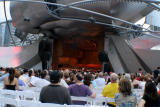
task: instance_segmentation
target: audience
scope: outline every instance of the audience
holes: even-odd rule
[[[39,100],[43,103],[48,103],[67,104],[71,104],[71,100],[70,95],[73,96],[82,97],[86,97],[88,96],[95,99],[96,95],[94,92],[98,93],[97,94],[97,96],[96,101],[100,97],[106,97],[113,98],[115,99],[115,103],[113,102],[109,102],[108,105],[112,107],[114,106],[123,107],[135,107],[138,101],[138,107],[160,107],[160,98],[158,94],[159,93],[160,95],[160,80],[159,71],[155,70],[152,74],[146,73],[136,73],[132,74],[128,73],[119,74],[117,75],[116,73],[104,74],[101,72],[94,72],[87,70],[74,70],[76,69],[66,71],[61,69],[61,73],[60,71],[44,70],[43,71],[39,70],[37,71],[32,69],[30,70],[25,69],[23,70],[19,70],[15,68],[4,68],[3,74],[0,78],[0,81],[4,81],[4,89],[15,90],[19,90],[19,86],[25,86],[24,88],[20,87],[24,90],[29,89],[39,89],[40,94],[40,98]],[[85,105],[86,103],[87,102],[79,101],[72,101],[73,104],[80,105]],[[102,91],[102,96],[100,94]],[[144,94],[143,96],[143,92],[144,90]],[[31,90],[34,91],[36,90]]]
[[[136,105],[136,95],[132,93],[132,91],[131,82],[127,79],[121,79],[119,83],[119,93],[115,95],[115,102],[118,107],[135,107]]]
[[[60,85],[59,84],[60,80],[61,82],[61,76],[59,72],[58,71],[54,71],[50,73],[50,79],[51,85],[50,85],[43,87],[43,88],[40,93],[40,101],[43,103],[51,103],[62,104],[66,104],[70,105],[71,103],[71,98],[69,93],[67,89],[64,87]]]

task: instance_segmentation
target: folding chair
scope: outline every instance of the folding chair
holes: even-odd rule
[[[11,90],[2,90],[4,89],[0,90],[0,97],[7,98],[18,99],[17,91]]]
[[[88,97],[81,97],[75,96],[71,96],[72,101],[83,101],[88,102],[86,103],[92,105],[93,101],[93,99]]]
[[[40,102],[31,101],[25,100],[19,100],[18,104],[19,106],[20,107],[40,107]],[[46,105],[46,107],[47,107],[47,106]]]
[[[16,107],[20,107],[18,105],[18,101],[16,99],[8,98],[0,98],[0,103],[1,107],[6,107],[6,105],[15,106]]]
[[[34,92],[26,91],[17,91],[17,93],[19,97],[20,100],[29,100],[32,101],[30,100],[36,101],[35,93]]]
[[[67,107],[64,105],[56,104],[52,103],[40,103],[40,106],[38,107]]]

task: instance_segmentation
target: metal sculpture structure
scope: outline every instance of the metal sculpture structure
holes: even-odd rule
[[[97,59],[95,60],[91,60],[97,56],[99,51],[104,50],[106,51],[106,43],[105,33],[118,36],[123,32],[125,34],[129,33],[129,34],[133,33],[135,35],[142,35],[146,34],[160,38],[152,33],[157,33],[157,32],[144,28],[141,26],[134,24],[137,21],[148,14],[155,9],[160,9],[159,2],[160,4],[160,0],[7,0],[11,2],[10,7],[10,11],[13,25],[15,26],[19,34],[23,34],[28,33],[37,34],[41,33],[58,41],[57,44],[54,44],[55,48],[55,55],[53,59],[54,64],[63,63],[67,63],[71,61],[70,63],[74,65],[76,63],[77,65],[85,62],[84,64],[91,63],[87,61],[95,62],[96,65],[101,63],[97,63]],[[109,42],[112,44],[107,46],[111,48],[108,52],[108,56],[113,68],[117,72],[136,72],[136,69],[142,66],[131,51],[128,51],[129,49],[123,41],[120,35],[120,38],[110,38],[113,39]],[[132,63],[126,62],[132,56]],[[87,56],[91,50],[92,52],[89,58],[83,56]],[[124,52],[120,51],[124,49],[123,45],[125,47]],[[128,53],[128,56],[125,56],[125,53]],[[132,68],[132,64],[136,66]],[[61,49],[63,51],[56,51]],[[100,42],[104,42],[101,45]],[[5,3],[6,0],[4,0],[4,5]],[[68,52],[69,48],[71,50]],[[72,54],[75,52],[77,54]],[[58,44],[61,43],[61,46]],[[99,38],[103,37],[103,39]],[[115,52],[114,54],[111,52]]]
[[[13,22],[17,29],[23,32],[36,33],[45,33],[48,35],[64,36],[71,35],[73,36],[78,34],[84,36],[88,35],[87,31],[88,32],[93,36],[97,35],[102,32],[106,32],[108,28],[119,29],[127,30],[127,32],[143,32],[145,31],[154,32],[137,25],[133,24],[134,23],[149,13],[154,9],[160,9],[158,5],[159,1],[147,0],[107,0],[66,0],[68,1],[62,0],[43,0],[12,0],[10,7],[11,14]],[[142,28],[139,30],[137,30],[133,28]]]

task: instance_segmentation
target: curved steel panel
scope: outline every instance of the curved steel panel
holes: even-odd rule
[[[55,30],[56,35],[63,35],[61,36],[70,35],[78,35],[76,34],[82,35],[86,35],[86,32],[92,32],[91,35],[94,35],[94,33],[99,32],[105,32],[104,26],[101,26],[96,24],[81,22],[76,21],[72,21],[58,20],[57,18],[50,14],[47,8],[47,5],[38,3],[24,2],[11,2],[11,15],[14,23],[16,23],[16,28],[17,28],[22,31],[27,32],[34,33],[38,33],[42,31],[43,30]],[[86,3],[79,5],[76,7],[81,8],[93,11],[112,16],[128,21],[134,22],[138,20],[146,15],[153,10],[145,4],[146,3],[134,1],[130,1],[110,0],[97,0],[96,2],[90,3]],[[58,10],[58,15],[62,17],[68,17],[84,19],[88,19],[92,17],[96,20],[98,20],[105,23],[112,23],[112,20],[98,15],[92,14],[85,12],[73,9],[74,8],[66,8],[59,11]],[[69,4],[74,2],[81,1],[82,0],[58,0],[57,3],[60,4]],[[114,23],[118,25],[122,25],[124,23],[115,21]],[[99,29],[94,31],[93,32],[93,28],[95,28],[95,27]],[[78,31],[79,33],[72,34]],[[33,0],[36,1],[38,0]]]
[[[27,62],[28,62],[35,57],[36,60],[31,60],[34,61],[35,63],[35,64],[39,62],[40,62],[39,58],[37,58],[38,48],[38,42],[36,43],[31,45],[20,47],[0,47],[0,66],[5,67],[19,67],[19,66],[23,67],[22,65],[26,63]],[[27,65],[31,64],[31,63],[27,63],[29,64]],[[28,66],[26,67],[30,68]],[[34,65],[30,66],[31,67]],[[33,63],[32,61],[32,65]]]

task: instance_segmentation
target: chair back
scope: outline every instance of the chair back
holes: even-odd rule
[[[52,103],[41,103],[39,107],[67,107],[68,105],[67,106],[65,105],[56,104]]]
[[[8,90],[4,89],[6,90],[2,89],[0,91],[0,97],[8,98],[17,99],[18,99],[17,91],[12,90]]]
[[[42,103],[38,102],[31,101],[23,100],[19,100],[18,104],[19,106],[20,107],[40,107],[40,104]]]
[[[8,107],[5,105],[10,105],[11,107],[11,105],[16,107],[20,107],[18,106],[18,102],[17,99],[8,98],[4,98],[0,97],[0,103],[1,107]]]
[[[32,101],[30,100],[36,101],[35,92],[27,91],[18,91],[17,93],[19,97],[20,100],[29,100]]]

